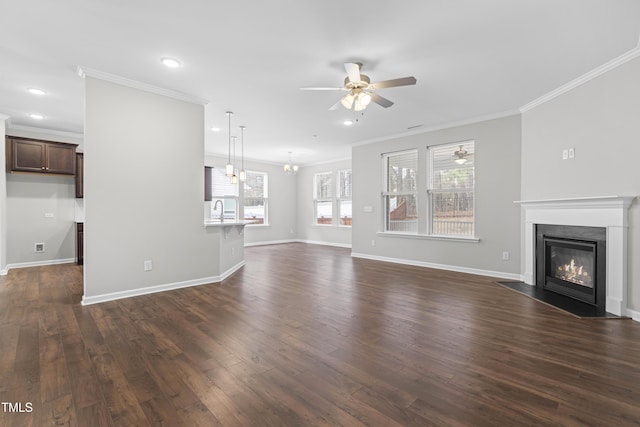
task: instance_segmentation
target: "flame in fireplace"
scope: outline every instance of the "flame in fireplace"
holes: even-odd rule
[[[577,284],[585,286],[592,286],[592,278],[587,271],[584,265],[577,265],[574,259],[571,259],[569,264],[559,265],[556,274],[557,278]]]

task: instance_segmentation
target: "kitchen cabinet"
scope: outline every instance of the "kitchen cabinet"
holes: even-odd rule
[[[75,198],[83,198],[83,169],[84,171],[83,162],[83,153],[76,153],[76,164],[75,187]]]
[[[76,240],[77,262],[78,265],[83,265],[84,258],[83,253],[84,252],[83,247],[83,237],[84,231],[83,233],[84,224],[79,222],[76,225]]]
[[[77,144],[62,143],[18,137],[7,136],[6,140],[7,160],[7,171],[43,173],[75,175],[76,171],[76,161],[75,152]]]

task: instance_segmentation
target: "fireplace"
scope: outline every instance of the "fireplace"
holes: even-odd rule
[[[606,228],[595,227],[537,224],[536,229],[536,286],[545,290],[555,292],[604,310],[606,295]]]

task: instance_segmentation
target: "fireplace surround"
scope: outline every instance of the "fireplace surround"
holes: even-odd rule
[[[532,286],[536,285],[536,228],[540,225],[561,225],[570,226],[601,227],[606,230],[606,268],[604,292],[604,301],[606,312],[620,316],[626,315],[627,285],[627,255],[628,209],[636,196],[604,196],[600,197],[542,200],[530,200],[514,202],[521,206],[524,212],[524,282]]]

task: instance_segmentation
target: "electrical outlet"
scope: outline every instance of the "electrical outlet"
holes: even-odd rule
[[[510,259],[510,252],[506,251],[505,250],[502,254],[502,260],[507,261]]]
[[[43,243],[35,243],[34,246],[34,252],[39,253],[45,252],[45,244]]]
[[[144,271],[151,271],[153,268],[152,260],[145,260],[143,264]]]
[[[563,149],[562,152],[562,158],[563,160],[567,160],[569,157],[568,149]]]
[[[372,239],[371,242],[371,246],[376,246],[376,242],[375,239]]]
[[[235,255],[235,249],[233,246],[231,249],[231,254],[234,255]]]
[[[54,213],[48,212],[44,214],[44,217],[47,218],[54,218]]]
[[[574,149],[573,147],[568,149],[568,157],[569,159],[573,159],[575,156],[575,147]]]

